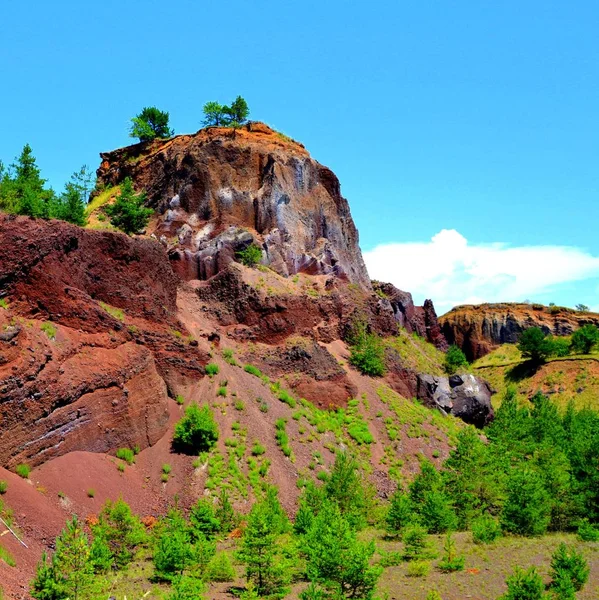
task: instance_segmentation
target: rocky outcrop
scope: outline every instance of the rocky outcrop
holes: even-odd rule
[[[418,375],[416,395],[418,399],[431,408],[438,408],[446,413],[451,414],[477,427],[481,428],[490,422],[494,416],[491,400],[492,391],[486,382],[471,374],[458,374],[448,377],[439,377],[423,374]]]
[[[390,283],[372,281],[373,289],[389,306],[398,324],[410,333],[414,332],[434,345],[441,350],[446,350],[448,346],[447,342],[441,330],[432,300],[427,299],[422,307],[415,306],[411,294],[398,289]]]
[[[173,273],[165,250],[155,241],[130,238],[121,234],[87,231],[69,224],[0,215],[0,295],[3,299],[0,316],[0,464],[10,466],[22,461],[36,466],[52,457],[74,450],[108,451],[123,446],[143,448],[154,443],[165,433],[168,421],[166,381],[175,381],[182,377],[201,377],[207,357],[197,348],[172,334],[181,328],[175,316],[178,279]]]
[[[583,325],[591,323],[599,326],[599,314],[577,311],[562,307],[547,307],[537,304],[502,303],[498,304],[466,305],[455,308],[440,318],[441,329],[447,341],[460,347],[471,361],[483,356],[503,343],[516,343],[524,330],[531,327],[539,327],[548,334],[559,336],[568,335]]]
[[[160,215],[152,227],[153,232],[167,244],[177,272],[186,279],[206,279],[221,271],[232,259],[237,251],[252,241],[263,248],[263,263],[285,276],[300,272],[312,274],[334,274],[366,288],[371,286],[358,243],[358,233],[352,219],[347,201],[341,196],[339,181],[332,171],[313,160],[303,146],[279,134],[262,123],[251,123],[236,132],[229,129],[211,128],[200,130],[197,134],[177,136],[169,140],[136,145],[100,155],[103,160],[97,173],[100,181],[107,186],[117,185],[126,176],[133,178],[135,187],[146,191],[149,205]]]

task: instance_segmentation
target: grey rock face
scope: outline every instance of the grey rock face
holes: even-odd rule
[[[449,378],[420,374],[418,378],[417,389],[417,398],[430,407],[436,407],[463,420],[480,428],[492,421],[494,415],[491,400],[491,390],[485,381],[470,374],[453,375]]]

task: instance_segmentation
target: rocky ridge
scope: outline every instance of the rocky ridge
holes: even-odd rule
[[[439,319],[441,330],[449,344],[455,344],[462,349],[470,361],[480,358],[504,343],[516,343],[522,331],[531,327],[538,327],[548,334],[559,336],[569,335],[585,324],[599,325],[599,314],[588,312],[582,312],[562,307],[548,307],[538,304],[514,303],[499,303],[497,304],[467,305],[454,308]]]

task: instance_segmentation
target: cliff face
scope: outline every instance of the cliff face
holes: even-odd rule
[[[174,338],[171,331],[180,328],[175,317],[177,282],[163,248],[155,241],[129,238],[120,234],[92,232],[57,221],[52,222],[0,215],[0,295],[4,300],[0,315],[0,465],[11,465],[24,462],[34,465],[73,450],[109,451],[122,446],[144,448],[155,443],[165,433],[168,422],[166,381],[181,376],[201,377],[206,357],[195,347],[191,347]]]
[[[303,146],[259,123],[253,123],[236,132],[219,128],[204,129],[193,135],[182,135],[169,140],[137,145],[101,155],[102,163],[96,174],[106,186],[116,185],[129,175],[137,189],[144,189],[148,195],[148,204],[161,215],[151,229],[168,247],[175,270],[185,279],[206,279],[223,270],[237,252],[254,241],[263,248],[263,262],[284,276],[301,272],[309,274],[334,274],[367,289],[371,286],[358,243],[358,233],[351,216],[348,203],[341,195],[339,181],[332,171],[313,160]]]
[[[448,343],[457,345],[463,350],[469,360],[474,360],[487,354],[500,345],[506,343],[516,343],[523,330],[532,327],[539,327],[548,334],[559,336],[568,335],[583,325],[591,323],[599,326],[599,314],[582,312],[560,307],[546,307],[534,304],[501,303],[458,307],[439,318],[441,329]]]

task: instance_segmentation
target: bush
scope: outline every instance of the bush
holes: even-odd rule
[[[207,499],[200,498],[195,505],[191,508],[190,515],[191,532],[192,538],[197,539],[203,536],[210,539],[216,535],[221,529],[221,521],[217,518],[214,505]]]
[[[571,346],[569,341],[565,338],[554,338],[552,341],[552,355],[559,357],[564,357],[569,355],[571,351]]]
[[[599,342],[599,330],[594,324],[586,324],[573,333],[571,339],[571,345],[573,352],[581,354],[589,354],[595,345],[596,346]]]
[[[162,465],[162,472],[167,475],[170,474],[170,473],[172,469],[171,465],[167,463],[166,463]]]
[[[561,543],[552,555],[551,566],[552,587],[559,587],[559,581],[565,579],[570,581],[575,591],[580,591],[588,579],[590,570],[587,562],[582,554],[576,551],[575,547],[569,547],[565,544]]]
[[[8,485],[6,481],[2,480],[0,480],[0,495],[2,495],[6,493],[8,489]]]
[[[227,388],[223,386],[222,386],[218,388],[216,393],[217,397],[226,397],[227,395]]]
[[[498,521],[488,514],[485,514],[473,520],[471,525],[473,542],[477,544],[489,544],[496,540],[501,534],[501,529]]]
[[[246,266],[252,267],[258,264],[262,259],[262,249],[255,244],[252,244],[243,250],[236,252],[236,257],[240,263]]]
[[[130,465],[134,464],[135,460],[135,454],[133,450],[128,448],[119,448],[116,452],[116,457],[126,462]]]
[[[211,377],[219,373],[219,366],[214,363],[210,363],[206,365],[205,370],[206,374]]]
[[[90,498],[94,498],[96,493],[94,489],[92,488],[91,488],[87,490],[87,496]]]
[[[577,536],[579,540],[587,542],[595,542],[599,541],[599,530],[585,519],[579,523],[577,530]]]
[[[544,597],[544,587],[543,580],[534,567],[532,567],[525,571],[518,567],[516,567],[513,574],[506,579],[508,589],[506,594],[502,596],[502,600],[542,600]]]
[[[223,551],[224,552],[219,552],[213,557],[208,566],[207,573],[207,577],[209,581],[220,582],[230,582],[235,580],[236,574],[230,559],[229,554]]]
[[[452,374],[456,372],[459,368],[467,368],[469,365],[468,361],[464,353],[459,347],[455,345],[451,345],[447,351],[445,358],[445,369],[448,374]]]
[[[407,577],[424,577],[428,575],[430,571],[430,563],[427,561],[423,561],[417,560],[408,564],[407,571]]]
[[[21,477],[25,479],[27,479],[29,476],[31,469],[28,464],[18,464],[15,468],[15,473]]]
[[[104,209],[110,218],[111,224],[125,233],[129,235],[136,233],[145,228],[153,212],[152,209],[144,207],[146,196],[144,192],[135,195],[132,182],[130,178],[126,178],[120,185],[121,191],[112,205],[107,205]]]
[[[173,440],[173,444],[175,448],[181,451],[193,454],[210,450],[218,439],[218,427],[215,421],[212,413],[209,407],[205,406],[201,408],[196,404],[192,404],[186,408],[184,417],[176,424]]]
[[[373,377],[381,377],[386,373],[385,354],[383,345],[379,337],[373,334],[368,334],[356,345],[351,347],[349,362],[359,370],[362,374]]]
[[[175,134],[169,127],[169,112],[161,111],[155,107],[145,107],[137,116],[131,119],[132,123],[130,130],[130,137],[137,137],[142,142],[150,141],[157,138],[162,139],[168,138]]]

